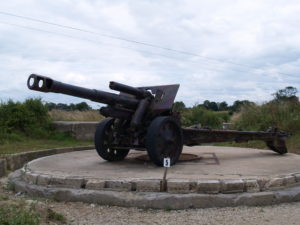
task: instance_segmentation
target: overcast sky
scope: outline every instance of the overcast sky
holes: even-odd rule
[[[46,94],[28,90],[26,85],[27,77],[32,73],[45,75],[61,81],[96,89],[108,90],[108,82],[112,80],[134,86],[145,86],[180,83],[180,87],[176,100],[185,102],[188,107],[207,99],[211,101],[227,101],[230,105],[233,101],[245,99],[260,103],[272,99],[271,94],[287,86],[293,86],[300,90],[300,1],[254,0],[212,0],[208,1],[200,0],[189,1],[171,0],[156,1],[152,0],[58,0],[11,0],[0,2],[0,99],[24,100],[25,98],[39,96],[45,101],[68,103],[76,103],[83,100],[56,94]],[[5,13],[21,16],[84,30],[88,32],[65,28],[9,15]],[[162,47],[153,47],[129,41],[140,42]]]

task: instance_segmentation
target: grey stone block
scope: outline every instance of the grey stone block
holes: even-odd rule
[[[284,177],[284,184],[285,186],[289,186],[295,184],[296,182],[296,180],[294,176],[291,175],[289,176]]]
[[[265,184],[265,189],[268,190],[275,190],[283,187],[284,185],[284,178],[278,177],[277,178],[273,178],[268,182]]]
[[[131,191],[132,187],[131,181],[127,180],[107,180],[109,181],[105,181],[105,188],[112,190],[125,191]]]
[[[179,179],[168,179],[167,182],[167,192],[174,193],[189,193],[190,191],[190,186],[191,182],[189,180]]]
[[[300,182],[300,173],[296,173],[298,174],[294,174],[294,175],[296,182]]]
[[[197,181],[190,181],[190,193],[194,193],[197,192]]]
[[[56,121],[55,123],[54,121],[54,125],[56,129],[56,130],[69,133],[77,139],[80,140],[91,140],[94,138],[94,134],[96,130],[96,125],[97,127],[98,122],[76,122],[60,121]]]
[[[271,204],[275,203],[274,202],[275,194],[272,192],[259,192],[255,193],[245,193],[235,199],[235,204],[238,205],[257,206],[261,206]]]
[[[8,169],[13,171],[14,170],[21,168],[23,166],[20,159],[21,157],[21,156],[17,154],[13,154],[11,155],[6,155],[7,165],[7,167]]]
[[[51,177],[50,175],[38,175],[37,180],[37,184],[40,185],[46,186],[50,183]]]
[[[39,175],[31,172],[26,172],[24,175],[24,179],[27,183],[32,184],[37,184],[37,179]]]
[[[232,180],[222,180],[221,183],[221,192],[224,193],[239,193],[244,191],[244,183],[242,179],[234,179]]]
[[[86,181],[82,178],[76,178],[64,176],[65,177],[51,177],[50,181],[48,185],[50,186],[57,187],[74,188],[82,188],[84,186],[85,182]]]
[[[267,178],[258,178],[257,181],[259,185],[260,189],[260,191],[264,191],[265,190],[265,186],[268,181],[269,183],[269,179]]]
[[[136,189],[136,191],[145,192],[160,192],[160,186],[161,181],[159,180],[138,180],[134,181],[134,182]]]
[[[257,181],[258,180],[252,179],[246,179],[248,180],[244,180],[244,188],[245,192],[258,192],[260,191],[260,187]]]
[[[97,190],[103,190],[105,187],[105,181],[103,180],[99,180],[89,179],[86,184],[86,188],[85,186],[86,189]]]
[[[220,192],[220,189],[221,185],[219,180],[201,180],[197,182],[197,192],[200,193],[209,193],[216,194]]]

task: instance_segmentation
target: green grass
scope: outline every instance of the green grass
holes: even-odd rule
[[[27,138],[21,141],[13,142],[9,142],[0,146],[0,155],[3,154],[11,154],[25,152],[44,149],[58,148],[63,147],[67,147],[82,146],[93,145],[92,141],[79,141],[74,139],[70,137],[63,140],[43,139],[41,139]]]
[[[2,195],[4,196],[0,195],[0,201],[5,201],[9,199],[8,196]]]
[[[1,196],[0,201],[0,225],[28,225],[49,224],[67,224],[67,218],[63,214],[56,212],[50,208],[44,203],[44,205],[41,209],[38,205],[38,201],[35,203],[28,203],[23,199],[11,199],[7,196]]]
[[[48,209],[47,212],[48,212],[48,216],[47,218],[51,221],[57,221],[62,223],[66,223],[66,219],[64,215],[60,213],[58,213],[52,210],[53,209]]]
[[[34,212],[32,208],[26,208],[23,206],[17,205],[11,204],[13,205],[2,205],[2,207],[0,207],[0,224],[7,225],[38,225],[40,220],[39,215]]]

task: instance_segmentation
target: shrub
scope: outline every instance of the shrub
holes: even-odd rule
[[[248,130],[265,130],[271,126],[277,126],[281,129],[292,132],[299,132],[300,128],[300,103],[293,101],[271,101],[260,106],[256,105],[249,105],[242,108],[240,114],[234,120],[235,128],[239,129]]]
[[[2,102],[0,105],[0,143],[10,139],[15,140],[21,139],[24,134],[27,136],[46,137],[52,129],[51,128],[51,120],[48,114],[47,109],[43,104],[40,99],[27,99],[24,103],[16,102],[10,100],[7,102]]]
[[[202,107],[196,106],[185,110],[182,114],[182,122],[183,126],[190,126],[196,124],[200,124],[203,126],[208,126],[214,128],[220,128],[223,122],[227,122],[229,120],[229,116],[227,112],[214,112],[210,110],[205,109]]]

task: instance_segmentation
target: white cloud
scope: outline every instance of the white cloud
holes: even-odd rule
[[[60,1],[12,0],[3,2],[0,7],[0,11],[3,11],[93,31],[98,33],[111,35],[194,53],[199,56],[178,53],[77,31],[0,14],[0,89],[2,99],[10,98],[20,100],[30,96],[41,96],[48,101],[82,101],[75,98],[63,96],[56,98],[54,94],[46,94],[29,91],[24,83],[30,73],[37,73],[90,88],[102,89],[108,91],[108,82],[112,80],[135,86],[144,86],[173,83],[181,83],[177,100],[184,101],[188,106],[206,99],[231,102],[240,99],[247,99],[257,102],[267,101],[276,90],[289,86],[300,88],[300,32],[299,28],[300,14],[300,1],[248,1],[244,0],[230,1],[181,1],[177,0],[155,1],[120,1],[64,0]],[[53,33],[46,33],[8,25],[1,22],[10,23],[46,30]]]

